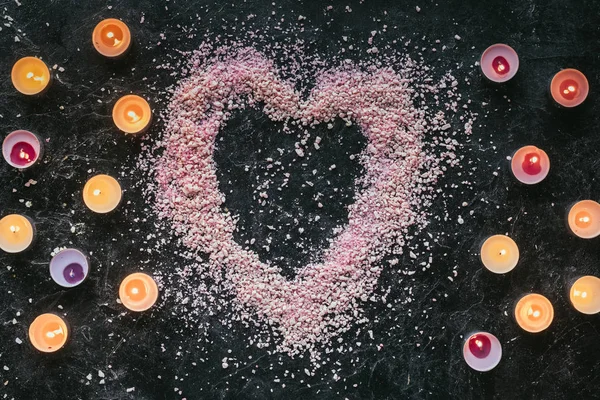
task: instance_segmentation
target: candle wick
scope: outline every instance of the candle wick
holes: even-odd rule
[[[131,118],[132,122],[136,122],[140,120],[141,118],[141,117],[137,115],[134,111],[129,111],[128,110],[127,115]]]
[[[93,195],[95,196],[99,196],[101,194],[101,190],[99,189],[97,189],[93,191]]]
[[[20,231],[20,227],[18,226],[10,226],[10,229],[12,233],[16,233]]]
[[[34,73],[32,72],[28,72],[26,76],[29,80],[30,79],[33,77],[34,77]]]
[[[132,293],[134,294],[138,294],[139,292],[138,288],[132,288]]]
[[[499,252],[499,255],[503,256],[506,255],[507,251],[505,249],[501,249]]]

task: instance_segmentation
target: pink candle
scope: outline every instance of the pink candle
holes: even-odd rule
[[[28,168],[36,163],[40,156],[42,151],[42,143],[34,133],[24,130],[17,130],[9,134],[4,140],[2,146],[2,153],[4,158],[8,164],[15,168],[24,169]]]
[[[516,51],[506,44],[494,44],[486,49],[481,56],[480,64],[483,74],[490,80],[494,82],[505,82],[513,78],[517,72],[519,67],[519,59]]]
[[[513,156],[511,162],[511,170],[516,179],[525,184],[535,184],[541,182],[548,174],[550,167],[550,163],[549,158],[544,151],[532,145],[528,145],[517,150]]]
[[[489,371],[497,366],[501,359],[502,355],[502,347],[500,341],[493,334],[486,332],[478,332],[469,336],[465,342],[463,348],[463,356],[467,364],[476,371],[485,372]]]

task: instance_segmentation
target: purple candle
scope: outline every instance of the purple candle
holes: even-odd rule
[[[4,140],[2,146],[2,150],[3,156],[7,163],[15,168],[24,169],[29,167],[35,164],[39,158],[42,152],[42,143],[36,135],[31,132],[24,130],[17,130],[9,134]]]
[[[50,263],[50,274],[53,280],[58,284],[64,287],[73,287],[78,285],[85,280],[89,271],[89,263],[87,258],[81,251],[74,249],[63,249],[53,257]]]

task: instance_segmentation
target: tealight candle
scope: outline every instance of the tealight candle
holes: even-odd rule
[[[584,314],[595,314],[600,312],[600,278],[593,276],[584,276],[575,281],[570,290],[570,299],[575,309]]]
[[[2,153],[6,162],[14,168],[25,169],[35,164],[38,160],[43,150],[42,142],[34,133],[24,130],[18,130],[10,133],[4,140],[2,146]]]
[[[500,342],[495,335],[487,332],[478,332],[471,335],[465,342],[463,348],[463,356],[467,364],[476,371],[485,372],[489,371],[497,366],[501,359],[502,355],[502,347]]]
[[[49,267],[51,277],[58,285],[65,287],[73,287],[78,285],[84,281],[89,272],[89,263],[87,258],[81,251],[74,249],[63,249],[54,256],[51,261]]]
[[[150,107],[147,101],[140,96],[132,95],[127,95],[120,98],[113,107],[113,113],[112,111],[113,120],[118,129],[129,134],[137,134],[147,129],[151,123],[152,113]]]
[[[92,35],[92,40],[95,48],[101,55],[112,58],[118,57],[122,55],[130,48],[131,42],[131,36],[130,31],[126,24],[119,20],[110,18],[111,19],[106,19],[97,24]]]
[[[538,333],[548,328],[552,321],[554,316],[553,306],[547,298],[539,294],[528,294],[521,298],[518,302],[515,308],[515,318],[519,326],[526,331],[533,333]]]
[[[589,239],[597,237],[600,233],[600,204],[592,200],[582,200],[573,205],[569,211],[567,218],[568,226],[573,233],[580,238]]]
[[[485,77],[494,82],[500,83],[505,82],[513,78],[517,72],[519,67],[519,59],[516,51],[506,44],[494,44],[486,49],[481,56],[480,66]]]
[[[14,86],[20,93],[27,95],[36,95],[46,90],[51,80],[51,76],[50,71],[44,62],[35,57],[25,57],[18,60],[14,65],[11,72],[11,79]]]
[[[110,176],[106,175],[97,175],[88,180],[83,189],[83,198],[87,207],[94,212],[99,213],[107,213],[113,211],[120,203],[122,196],[122,192],[121,187],[117,180]]]
[[[33,241],[35,234],[35,229],[33,224],[27,217],[16,214],[11,214],[0,219],[0,249],[8,253],[19,253],[29,248]]]
[[[511,170],[516,179],[525,184],[535,184],[541,182],[548,174],[550,167],[550,162],[546,153],[542,150],[534,146],[528,145],[517,150],[513,156],[511,162]]]
[[[492,272],[499,274],[507,273],[513,269],[517,265],[519,258],[519,250],[514,240],[504,235],[493,235],[485,240],[481,248],[480,254],[483,265]]]
[[[54,314],[47,313],[38,316],[31,324],[29,328],[29,339],[33,346],[40,351],[48,353],[57,351],[63,347],[67,340],[69,335],[69,331],[66,322],[60,317]]]
[[[130,310],[139,312],[147,310],[154,305],[158,297],[158,288],[156,282],[149,275],[142,273],[133,273],[125,278],[122,282],[119,289],[119,296],[123,305]]]
[[[565,69],[558,72],[553,78],[550,85],[550,90],[552,98],[561,106],[569,108],[577,106],[581,104],[586,99],[589,92],[589,84],[587,79],[583,73],[575,69]]]

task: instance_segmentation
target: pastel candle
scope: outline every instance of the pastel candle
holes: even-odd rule
[[[35,95],[41,93],[46,90],[51,80],[51,76],[50,71],[44,62],[35,57],[25,57],[18,60],[13,66],[11,73],[11,79],[14,87],[23,94],[28,95]]]
[[[574,204],[569,210],[567,218],[568,226],[573,233],[580,238],[589,239],[597,237],[600,233],[600,204],[592,200],[583,200]]]
[[[97,24],[92,34],[92,39],[95,49],[102,55],[106,57],[113,58],[121,56],[130,48],[131,42],[131,35],[128,26],[120,20],[109,18],[111,19],[106,19]]]
[[[495,335],[487,332],[478,332],[471,335],[465,342],[463,348],[463,356],[467,364],[476,371],[485,372],[489,371],[496,367],[502,358],[502,347],[500,342]]]
[[[575,309],[584,314],[595,314],[600,312],[600,278],[593,276],[583,276],[575,281],[570,290],[570,299]]]
[[[152,114],[150,107],[147,101],[141,97],[136,95],[127,95],[120,98],[114,105],[112,114],[113,120],[118,129],[129,134],[136,134],[142,132],[148,128],[151,122]]]
[[[34,133],[24,130],[18,130],[10,133],[4,140],[2,146],[2,153],[6,162],[14,168],[25,169],[30,167],[36,163],[40,157],[43,150],[43,146],[41,140]]]
[[[542,150],[532,145],[528,145],[517,150],[513,156],[511,162],[511,170],[516,179],[525,184],[536,184],[545,179],[549,172],[550,168],[550,160],[546,153]]]
[[[85,280],[89,272],[89,264],[88,259],[81,251],[74,249],[63,249],[54,256],[51,261],[49,267],[51,277],[58,285],[65,287],[73,287],[78,285]]]
[[[480,255],[483,265],[492,272],[499,274],[506,273],[514,269],[518,262],[519,258],[519,250],[514,240],[504,235],[493,235],[485,240],[481,248]]]
[[[505,82],[513,78],[517,72],[519,67],[519,59],[515,50],[506,44],[494,44],[486,49],[481,56],[480,66],[485,77],[494,82],[500,83]]]
[[[589,84],[587,79],[583,73],[575,69],[564,69],[555,74],[551,82],[550,87],[551,95],[555,102],[564,107],[571,108],[579,105],[587,98],[589,91]]]
[[[0,219],[0,249],[8,253],[19,253],[29,248],[33,241],[35,234],[35,230],[33,224],[27,217],[17,214],[11,214]]]
[[[31,324],[29,328],[29,339],[33,346],[39,351],[47,353],[54,352],[62,348],[66,342],[69,336],[69,330],[65,321],[60,317],[54,314],[47,313],[38,316]]]
[[[524,296],[519,300],[515,308],[515,318],[519,326],[526,331],[533,333],[537,333],[547,329],[553,320],[554,314],[553,306],[547,298],[539,294],[532,293]]]
[[[89,209],[97,213],[107,213],[112,211],[121,203],[122,193],[121,187],[117,180],[110,176],[106,175],[97,175],[88,180],[83,189],[83,196],[84,202]]]
[[[119,289],[119,296],[122,304],[130,310],[139,312],[144,311],[152,307],[155,303],[158,297],[158,288],[156,282],[149,275],[142,273],[133,273],[125,278],[122,282]]]

